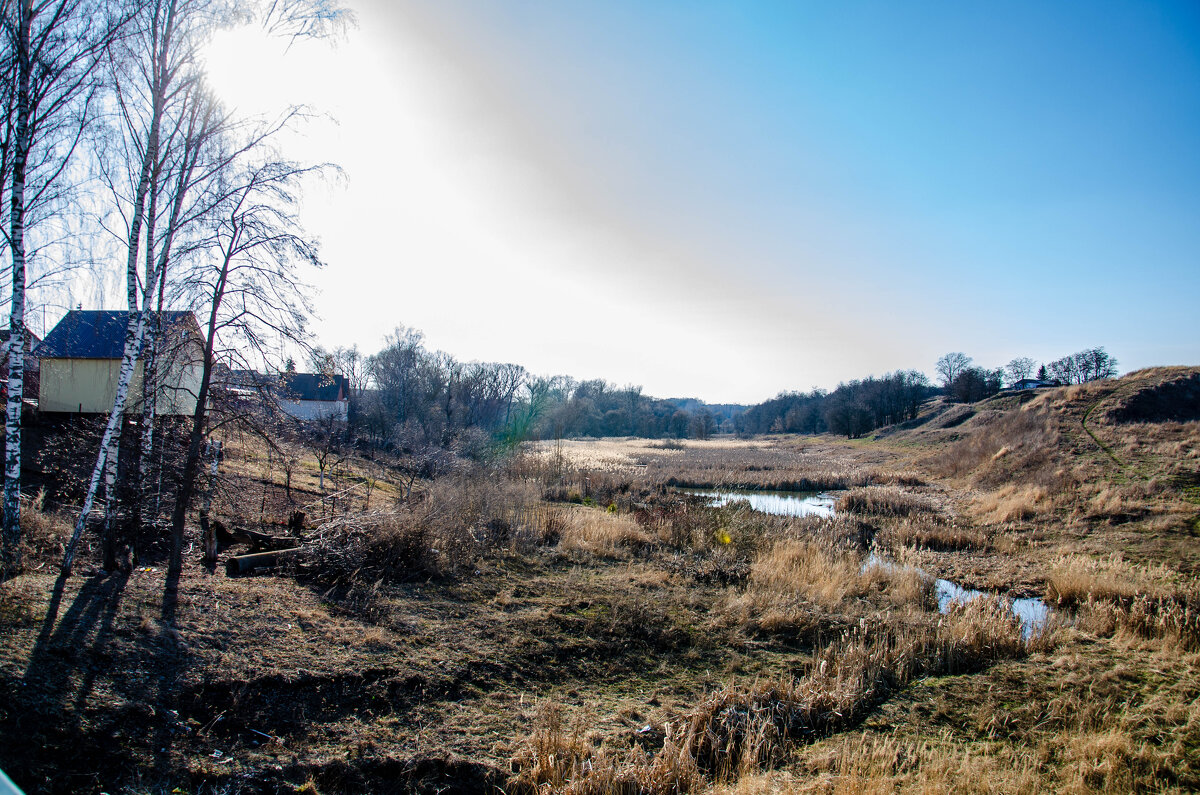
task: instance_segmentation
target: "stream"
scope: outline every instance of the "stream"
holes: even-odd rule
[[[789,516],[808,516],[833,517],[837,497],[827,492],[781,492],[738,490],[678,489],[684,493],[708,497],[711,506],[718,507],[737,501],[748,501],[752,509],[770,514]],[[1043,600],[1038,598],[1010,599],[1014,614],[1021,620],[1024,634],[1028,637],[1047,620],[1049,609]],[[965,602],[989,593],[984,591],[967,588],[948,579],[934,578],[939,611],[945,614],[953,602]],[[864,564],[864,568],[871,566],[912,569],[926,576],[932,576],[918,567],[909,567],[871,553]]]

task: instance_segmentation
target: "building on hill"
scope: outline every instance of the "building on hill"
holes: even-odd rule
[[[278,386],[276,396],[281,410],[291,416],[301,420],[318,420],[331,418],[343,421],[348,420],[349,408],[349,393],[348,384],[344,376],[313,373],[284,372],[278,375]]]
[[[1060,385],[1058,381],[1038,379],[1034,378],[1024,378],[1014,383],[1008,388],[1012,390],[1025,390],[1049,387],[1055,387]]]
[[[126,327],[129,317],[128,311],[71,310],[33,351],[41,362],[41,383],[39,408],[42,412],[107,413],[113,406],[123,354]],[[155,411],[160,415],[191,415],[195,410],[203,369],[204,336],[193,313],[189,311],[166,311],[158,318],[162,332],[157,369],[160,383],[156,393]],[[126,411],[139,412],[143,395],[143,360],[136,361]]]

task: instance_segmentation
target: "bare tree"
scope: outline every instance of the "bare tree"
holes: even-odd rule
[[[3,29],[0,86],[6,113],[0,160],[0,172],[9,188],[9,221],[3,240],[12,258],[6,418],[5,480],[3,510],[3,562],[19,566],[21,457],[21,421],[24,387],[24,351],[28,333],[25,320],[27,280],[28,233],[40,211],[57,207],[70,187],[72,162],[87,125],[96,89],[97,66],[103,52],[120,31],[123,20],[111,14],[107,4],[90,0],[4,0],[0,5],[0,25]]]
[[[948,388],[970,365],[973,359],[960,352],[953,352],[940,357],[936,364],[935,369],[942,383],[943,387]]]
[[[1105,351],[1103,347],[1097,347],[1078,352],[1051,362],[1046,368],[1053,378],[1065,384],[1081,383],[1116,376],[1118,362]]]
[[[167,268],[173,257],[184,258],[190,249],[205,246],[203,230],[208,219],[219,217],[230,200],[236,202],[244,182],[229,179],[232,170],[243,168],[248,157],[259,157],[267,141],[301,114],[293,108],[274,121],[236,119],[215,101],[205,84],[200,50],[219,26],[256,19],[269,32],[294,39],[323,35],[349,20],[349,15],[332,0],[273,0],[232,5],[218,0],[131,0],[139,5],[133,50],[113,66],[117,74],[127,78],[116,83],[115,100],[123,124],[121,137],[130,181],[110,180],[110,187],[126,186],[124,205],[120,203],[128,255],[126,271],[130,316],[114,403],[82,510],[64,560],[64,571],[69,572],[77,541],[96,494],[102,471],[108,471],[110,506],[119,432],[134,364],[141,353],[149,307],[157,285],[165,289]],[[138,296],[138,255],[144,233],[147,267]],[[111,533],[106,533],[106,564],[111,561]],[[178,565],[168,571],[178,575]]]
[[[310,309],[299,267],[320,265],[315,243],[303,235],[295,210],[302,181],[322,167],[303,167],[290,162],[267,159],[227,175],[221,214],[214,218],[209,249],[194,255],[180,283],[180,292],[207,303],[206,341],[200,386],[189,434],[188,446],[172,515],[172,537],[169,573],[181,570],[184,527],[201,461],[201,454],[209,423],[209,400],[213,370],[218,358],[236,362],[251,352],[261,359],[276,359],[288,343],[305,339],[305,321]]]
[[[1036,367],[1036,363],[1031,358],[1025,357],[1013,358],[1005,367],[1004,370],[1010,386],[1020,381],[1029,377],[1034,371]]]

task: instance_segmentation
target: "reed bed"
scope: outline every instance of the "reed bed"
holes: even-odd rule
[[[868,487],[855,489],[841,496],[836,503],[836,511],[870,516],[889,517],[930,516],[939,514],[939,508],[926,498],[892,487]]]
[[[779,763],[793,747],[854,726],[886,696],[920,677],[973,671],[997,660],[1023,656],[1031,650],[1047,647],[1051,640],[1042,635],[1026,640],[1006,601],[988,597],[957,606],[936,622],[913,623],[894,620],[871,625],[865,619],[816,653],[807,674],[727,687],[710,693],[694,709],[665,723],[663,748],[651,756],[638,747],[620,757],[581,739],[580,732],[565,732],[561,714],[549,709],[514,758],[513,790],[523,792],[604,793],[615,792],[686,792],[707,781],[731,781]]]
[[[1140,597],[1170,601],[1187,592],[1189,584],[1174,571],[1163,565],[1130,563],[1118,555],[1102,558],[1094,558],[1078,555],[1059,557],[1053,564],[1047,582],[1046,601],[1060,607],[1069,607],[1089,602],[1113,602],[1127,604]]]
[[[1128,601],[1116,602],[1092,598],[1077,607],[1078,627],[1105,636],[1148,639],[1162,642],[1166,646],[1189,652],[1200,652],[1200,590],[1187,595],[1168,598],[1139,595]]]
[[[848,600],[878,595],[893,606],[910,606],[926,609],[936,605],[933,580],[913,570],[879,563],[868,563],[861,553],[837,549],[815,540],[788,539],[777,543],[757,558],[752,565],[748,597],[760,606],[770,605],[780,597],[787,601],[795,595],[826,608],[840,607]]]
[[[906,518],[888,524],[883,534],[883,539],[892,549],[917,548],[943,552],[966,551],[976,551],[988,549],[990,544],[987,534],[983,530],[954,522],[937,521],[925,518]]]
[[[658,540],[631,516],[611,511],[579,506],[564,506],[558,511],[555,526],[559,534],[559,548],[567,550],[578,550],[606,557],[627,557],[631,551],[653,545]]]

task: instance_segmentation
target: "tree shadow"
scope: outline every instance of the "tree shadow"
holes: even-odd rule
[[[96,682],[110,667],[103,665],[129,572],[108,576],[94,575],[82,583],[66,611],[59,615],[66,597],[67,576],[60,574],[54,586],[48,606],[21,682],[20,694],[3,730],[10,745],[6,753],[25,760],[28,775],[46,775],[52,769],[63,782],[79,780],[82,785],[91,787],[97,771],[76,771],[73,766],[88,754],[62,758],[69,742],[88,742],[87,735],[92,731],[84,720]],[[39,786],[35,779],[25,784]]]
[[[164,587],[160,618],[163,628],[163,635],[159,648],[159,658],[157,668],[159,672],[159,687],[155,697],[155,705],[160,719],[155,721],[153,745],[155,752],[155,772],[160,780],[167,780],[172,769],[171,754],[174,736],[177,728],[179,695],[178,688],[184,653],[180,647],[178,633],[175,625],[178,609],[178,594],[181,571],[169,566]]]
[[[56,657],[73,660],[99,653],[111,637],[113,623],[130,574],[126,571],[107,576],[96,574],[84,581],[70,606],[59,621],[58,615],[65,592],[67,575],[59,573],[23,679],[27,684],[52,677],[58,666],[53,664]],[[84,679],[89,689],[95,677],[90,676]],[[83,691],[77,701],[87,697]]]

